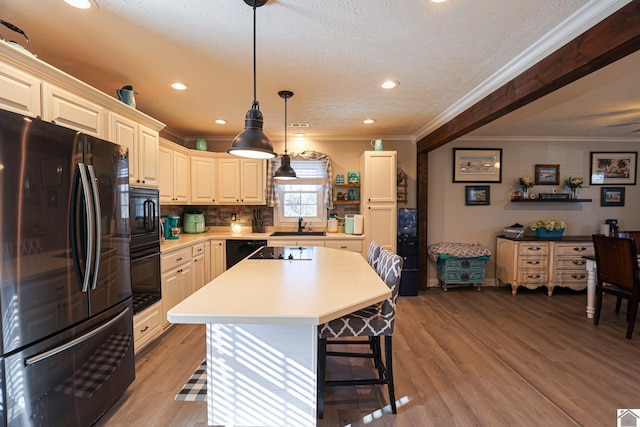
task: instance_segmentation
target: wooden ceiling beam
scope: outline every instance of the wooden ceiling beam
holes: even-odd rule
[[[618,60],[640,49],[640,0],[635,0],[622,8],[495,91],[445,124],[418,141],[418,152],[431,151],[521,107]]]

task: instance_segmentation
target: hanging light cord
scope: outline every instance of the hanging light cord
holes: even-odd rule
[[[285,124],[284,122],[285,128],[285,148],[284,153],[286,156],[287,152],[287,125],[288,121],[287,114],[287,105],[288,97],[285,97]]]
[[[252,109],[256,109],[259,110],[259,102],[257,101],[256,78],[257,71],[256,70],[256,0],[254,0],[253,3],[253,74],[254,94],[254,98],[252,106]]]

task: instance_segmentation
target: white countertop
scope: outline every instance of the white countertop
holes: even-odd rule
[[[215,230],[213,226],[209,232],[193,234],[183,233],[179,234],[179,239],[173,240],[168,239],[161,242],[161,252],[166,252],[188,246],[201,241],[220,239],[225,240],[231,239],[236,240],[244,239],[253,240],[285,240],[289,241],[294,240],[364,240],[365,235],[357,235],[341,233],[331,233],[327,232],[325,236],[302,235],[288,236],[270,236],[271,231],[263,233],[254,233],[250,232],[237,234],[232,232],[226,227]]]
[[[321,247],[315,247],[313,260],[255,260],[245,259],[219,276],[169,311],[166,316],[171,323],[263,324],[284,324],[317,325],[381,301],[391,296],[390,289],[359,253]]]

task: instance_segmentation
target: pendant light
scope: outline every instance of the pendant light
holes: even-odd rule
[[[285,100],[285,145],[284,154],[282,155],[280,167],[277,169],[274,175],[274,179],[283,180],[293,180],[297,179],[296,174],[290,163],[290,157],[287,153],[287,126],[288,122],[287,113],[287,100],[293,96],[293,92],[284,90],[278,92],[278,95]]]
[[[246,4],[253,7],[253,74],[254,96],[252,107],[247,113],[245,119],[245,129],[233,139],[232,146],[226,151],[230,154],[243,157],[262,159],[268,159],[276,157],[275,153],[269,139],[263,132],[263,116],[259,109],[259,105],[256,94],[256,7],[262,7],[268,0],[243,0]]]

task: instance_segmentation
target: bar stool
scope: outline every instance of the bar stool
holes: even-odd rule
[[[340,386],[387,385],[392,413],[397,413],[393,378],[392,359],[392,338],[396,309],[396,302],[403,263],[403,258],[385,249],[381,249],[378,259],[377,270],[378,274],[390,288],[392,293],[391,297],[379,304],[367,307],[318,326],[318,366],[317,379],[318,383],[317,398],[318,418],[323,418],[324,408],[324,392],[326,387]],[[326,381],[326,356],[370,358],[374,360],[374,365],[377,371],[377,378],[370,378]],[[333,344],[354,344],[367,346],[367,352],[350,352],[327,351],[327,346]],[[384,359],[382,358],[381,341],[381,336],[385,336],[384,351]],[[368,337],[368,340],[346,340],[342,338]]]

